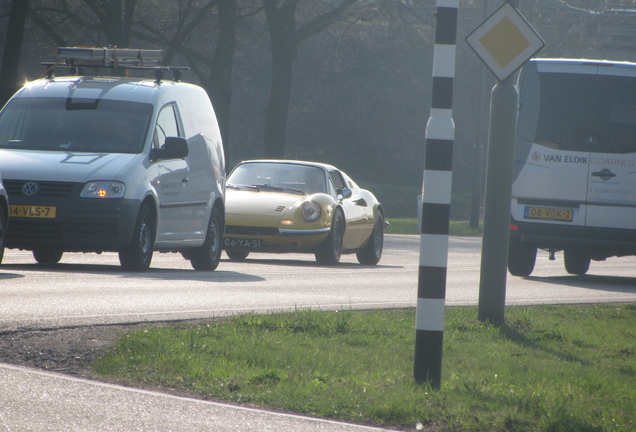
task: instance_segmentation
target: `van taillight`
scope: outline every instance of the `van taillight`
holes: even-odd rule
[[[515,224],[510,224],[509,227],[510,231],[517,231],[519,230],[519,226]]]

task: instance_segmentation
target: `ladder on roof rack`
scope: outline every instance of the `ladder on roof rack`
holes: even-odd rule
[[[159,65],[162,55],[162,50],[136,49],[104,48],[64,47],[58,48],[58,56],[66,60],[67,63],[77,66],[82,66],[86,67],[91,66],[100,67],[115,68],[129,66],[155,66]]]
[[[45,75],[50,79],[53,75],[53,69],[58,66],[67,67],[71,67],[71,74],[78,75],[78,68],[95,68],[128,69],[151,70],[155,71],[156,81],[159,84],[163,78],[163,71],[173,70],[175,81],[181,81],[181,71],[190,69],[186,67],[164,66],[159,66],[163,50],[137,49],[70,47],[60,47],[58,50],[58,56],[63,60],[60,62],[42,62],[42,65],[48,66]]]

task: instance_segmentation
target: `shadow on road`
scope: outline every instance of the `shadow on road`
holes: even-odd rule
[[[251,256],[241,261],[237,261],[227,260],[237,264],[245,263],[247,265],[254,264],[278,266],[308,267],[328,270],[337,269],[355,269],[359,270],[362,269],[385,268],[403,268],[402,266],[382,265],[383,264],[371,265],[362,265],[358,263],[353,263],[341,262],[334,266],[322,265],[315,261],[309,260],[281,259],[261,258],[252,258]]]
[[[617,292],[636,293],[636,277],[631,277],[604,275],[583,275],[579,276],[573,275],[565,276],[534,277],[530,276],[525,279],[542,283],[567,286],[612,292]]]
[[[96,274],[104,274],[122,277],[155,279],[168,280],[186,280],[210,282],[255,282],[265,280],[265,278],[249,274],[239,272],[218,270],[214,271],[196,271],[191,269],[157,268],[151,267],[147,272],[128,272],[122,271],[120,265],[90,264],[79,264],[60,263],[53,265],[29,264],[18,264],[2,265],[2,269],[21,271],[48,273],[57,273]],[[0,273],[0,279],[8,279],[7,274],[14,278],[23,277],[22,275],[7,273]]]

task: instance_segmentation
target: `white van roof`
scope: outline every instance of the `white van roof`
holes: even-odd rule
[[[27,83],[14,97],[26,98],[31,97],[52,97],[118,100],[134,102],[151,103],[162,94],[165,99],[176,99],[176,93],[188,92],[194,85],[182,82],[166,81],[158,83],[151,79],[133,78],[111,77],[65,76],[61,77],[43,78]]]
[[[636,63],[623,61],[600,60],[592,59],[577,59],[555,58],[536,58],[529,61],[536,66],[538,71],[548,73],[552,72],[557,73],[588,73],[625,76],[636,76]]]

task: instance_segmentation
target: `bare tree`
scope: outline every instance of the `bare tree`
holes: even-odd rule
[[[297,7],[301,0],[263,0],[264,9],[266,14],[272,52],[272,73],[270,93],[268,102],[264,112],[265,120],[264,133],[265,157],[276,158],[284,158],[285,148],[285,138],[293,78],[293,66],[297,53],[298,45],[304,40],[321,32],[326,29],[358,0],[342,0],[335,7],[308,20],[297,28]]]
[[[70,45],[74,39],[82,39],[82,44],[103,45],[121,47],[126,47],[130,46],[133,21],[138,5],[139,0],[40,0],[35,2],[29,12],[29,17],[59,46]]]
[[[229,158],[229,147],[230,119],[232,95],[232,78],[233,62],[236,44],[237,8],[236,0],[220,0],[218,6],[220,26],[219,34],[212,64],[210,70],[209,78],[205,84],[206,90],[213,101],[223,140],[226,160]]]
[[[28,0],[12,0],[8,26],[3,53],[2,64],[0,71],[0,106],[4,105],[13,94],[19,88],[18,79],[18,75],[20,55],[23,39],[26,18],[28,10]]]

